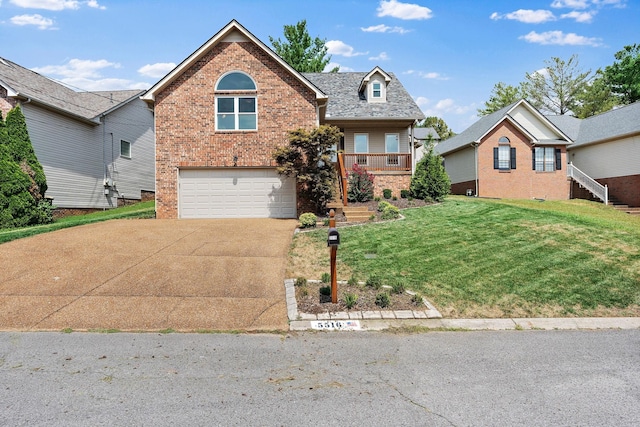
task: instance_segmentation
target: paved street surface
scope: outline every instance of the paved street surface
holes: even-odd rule
[[[640,426],[640,330],[604,331],[535,331],[435,332],[408,335],[381,332],[303,333],[284,335],[173,334],[17,333],[0,333],[0,425],[79,426],[116,425],[165,426],[186,425],[301,426],[305,425],[378,426]]]

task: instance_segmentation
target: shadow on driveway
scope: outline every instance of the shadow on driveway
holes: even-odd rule
[[[61,330],[67,328],[75,330],[106,329],[140,331],[172,329],[182,331],[215,330],[288,330],[287,312],[283,282],[288,251],[296,224],[296,220],[259,219],[180,220],[124,220],[104,222],[46,233],[0,245],[0,330]]]

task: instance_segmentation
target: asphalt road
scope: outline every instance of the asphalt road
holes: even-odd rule
[[[192,425],[295,426],[314,425],[447,426],[640,426],[640,330],[590,331],[435,332],[411,335],[373,332],[307,333],[284,335],[172,334],[0,333],[0,426]]]

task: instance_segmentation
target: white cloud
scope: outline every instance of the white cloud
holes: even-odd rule
[[[351,72],[355,71],[353,68],[344,66],[334,62],[330,62],[330,63],[326,65],[323,71],[324,72],[329,72],[335,68],[338,67],[340,72]]]
[[[326,42],[325,46],[327,47],[327,53],[333,55],[338,55],[348,57],[359,56],[368,54],[368,52],[355,52],[353,48],[341,41],[337,40],[331,40]]]
[[[407,30],[402,27],[391,27],[383,24],[379,24],[381,25],[372,26],[364,28],[365,27],[361,27],[362,32],[369,32],[390,33],[395,33],[404,34],[412,31],[411,30]]]
[[[490,15],[490,19],[494,20],[505,19],[514,20],[525,23],[533,24],[537,24],[556,20],[556,18],[552,12],[548,10],[529,10],[521,9],[516,11],[505,14],[500,14],[496,12]]]
[[[53,27],[54,23],[52,19],[46,18],[38,14],[34,14],[32,15],[20,15],[12,17],[10,20],[14,25],[24,26],[29,25],[33,25],[39,27],[37,28],[43,30],[50,29],[57,29]]]
[[[76,0],[10,0],[10,3],[22,8],[39,9],[57,11],[61,11],[67,9],[76,10],[80,8],[83,4],[89,7],[104,10],[106,7],[99,5],[97,0],[80,1]]]
[[[416,20],[429,19],[433,17],[432,9],[415,4],[398,2],[397,0],[387,0],[389,1],[382,0],[377,10],[377,16],[380,17],[388,16],[405,20]]]
[[[540,33],[533,31],[524,36],[520,36],[519,39],[522,39],[530,43],[535,43],[543,45],[576,45],[597,46],[601,45],[600,39],[581,36],[574,33],[564,33],[561,31],[557,30],[555,31],[551,31]]]
[[[450,98],[446,98],[438,101],[434,106],[422,110],[428,116],[436,116],[441,117],[446,114],[450,114],[459,115],[465,114],[473,108],[473,104],[468,106],[462,106],[457,104],[454,100]],[[427,103],[422,105],[418,104],[421,108],[423,107],[427,107],[429,103],[427,99],[422,97],[418,97],[415,102],[419,99],[423,101],[426,99]]]
[[[148,64],[138,69],[138,73],[144,76],[155,78],[160,78],[165,76],[165,75],[176,67],[175,63],[169,62],[171,63],[162,63]]]
[[[564,14],[561,15],[561,18],[565,19],[569,18],[570,19],[574,19],[576,22],[581,23],[590,23],[596,13],[595,11],[591,12],[585,12],[574,11]]]
[[[114,78],[91,79],[85,78],[65,78],[60,80],[61,82],[75,90],[80,89],[88,91],[124,90],[139,89],[148,89],[151,85],[146,82],[136,82],[131,80]]]
[[[382,52],[377,56],[373,57],[369,57],[368,59],[374,61],[386,61],[390,59],[387,54],[386,52]]]
[[[589,0],[554,0],[551,5],[551,7],[556,8],[566,8],[579,9],[583,9],[587,8],[589,4]]]
[[[419,96],[420,97],[415,98],[415,101],[417,105],[421,108],[424,106],[428,105],[430,102],[430,100],[428,98]]]
[[[79,78],[98,78],[102,77],[99,71],[106,68],[120,68],[120,64],[110,62],[104,59],[93,61],[95,60],[89,60],[71,59],[67,64],[61,65],[52,65],[33,68],[33,71],[47,75],[54,75],[72,79]]]
[[[80,2],[75,0],[10,0],[10,3],[23,8],[42,9],[55,11],[59,11],[67,9],[79,9],[80,5]]]

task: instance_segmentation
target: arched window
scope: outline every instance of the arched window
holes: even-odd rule
[[[216,107],[216,115],[215,126],[216,130],[257,130],[257,109],[256,84],[250,76],[244,73],[235,71],[227,74],[220,78],[216,85],[216,94],[215,99]]]
[[[498,169],[502,171],[506,171],[516,169],[516,148],[510,146],[510,142],[509,138],[505,136],[501,136],[498,141],[498,147],[493,148],[494,164],[494,169]]]

